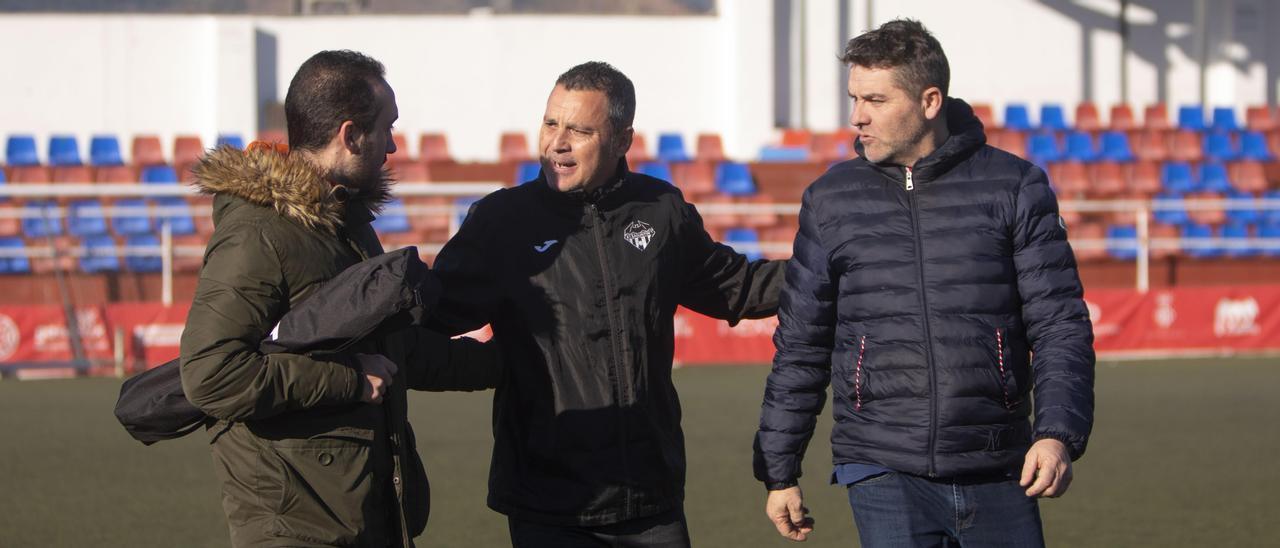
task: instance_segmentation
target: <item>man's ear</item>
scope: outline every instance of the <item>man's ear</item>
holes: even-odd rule
[[[924,110],[925,118],[929,120],[933,120],[941,116],[944,111],[944,107],[945,97],[938,87],[929,87],[924,90],[921,97],[921,103]]]
[[[338,132],[338,138],[348,152],[354,155],[360,154],[361,140],[361,133],[354,125],[353,121],[347,120],[340,125]]]
[[[627,127],[616,137],[615,142],[618,148],[617,153],[620,156],[625,156],[631,146],[634,134],[634,131],[632,127]]]

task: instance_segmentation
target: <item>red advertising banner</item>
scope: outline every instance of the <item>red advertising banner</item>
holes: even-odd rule
[[[66,309],[55,305],[41,306],[0,306],[0,363],[31,362],[59,362],[71,360],[74,356],[69,335],[71,323]],[[111,332],[101,307],[83,307],[74,310],[75,324],[79,333],[79,339],[86,358],[98,360],[111,358],[113,353]]]
[[[178,305],[167,307],[150,303],[122,303],[107,306],[108,319],[113,328],[122,329],[125,336],[127,362],[131,365],[131,369],[141,370],[157,366],[178,357],[180,340],[190,305]]]

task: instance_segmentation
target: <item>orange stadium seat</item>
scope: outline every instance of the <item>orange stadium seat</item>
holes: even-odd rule
[[[1160,192],[1162,188],[1161,181],[1161,163],[1154,160],[1140,160],[1134,164],[1130,188],[1130,196],[1146,199],[1151,197]]]
[[[30,183],[33,184],[46,184],[52,182],[50,167],[39,165],[34,165],[30,166],[9,166],[9,183],[16,184]]]
[[[532,160],[529,150],[529,146],[526,135],[520,132],[503,132],[500,138],[499,160],[505,162],[518,162]]]
[[[1203,140],[1200,132],[1191,130],[1179,130],[1174,133],[1170,154],[1170,159],[1179,161],[1192,162],[1201,162],[1204,158]]]
[[[626,153],[627,162],[633,169],[641,163],[652,160],[652,157],[648,151],[647,142],[643,134],[634,131],[630,147]]]
[[[1117,131],[1130,131],[1140,128],[1136,122],[1133,111],[1129,105],[1125,104],[1116,104],[1111,107],[1109,121],[1108,125],[1110,129]]]
[[[173,156],[173,165],[181,171],[184,166],[193,165],[204,155],[205,149],[199,136],[185,135],[176,137],[174,141]]]
[[[1080,222],[1073,225],[1068,224],[1068,232],[1075,256],[1078,261],[1085,262],[1102,260],[1107,258],[1107,252],[1104,246],[1092,247],[1083,245],[1083,240],[1103,240],[1106,235],[1106,229],[1104,225],[1096,222]]]
[[[1178,227],[1174,225],[1152,222],[1149,227],[1149,238],[1154,239],[1172,240],[1180,237]],[[1149,256],[1153,259],[1166,259],[1179,255],[1179,247],[1175,246],[1162,248],[1152,245]]]
[[[1172,156],[1166,132],[1158,130],[1140,130],[1133,140],[1135,157],[1140,160],[1165,161]]]
[[[1163,103],[1157,103],[1146,107],[1144,113],[1143,127],[1147,129],[1156,130],[1169,130],[1174,128],[1169,120],[1167,106]]]
[[[785,147],[809,147],[812,140],[812,134],[809,129],[797,128],[786,128],[782,130],[781,141],[781,145]]]
[[[1280,123],[1278,123],[1275,110],[1272,107],[1264,105],[1250,106],[1246,111],[1246,125],[1249,130],[1266,132],[1280,127]]]
[[[431,180],[430,169],[426,163],[421,161],[410,161],[406,160],[393,164],[389,163],[387,167],[391,170],[393,179],[397,181],[416,183],[427,182]]]
[[[137,168],[131,166],[124,165],[120,166],[100,166],[94,170],[93,178],[93,182],[98,183],[136,183],[140,181]]]
[[[447,137],[441,133],[423,133],[419,140],[419,160],[424,162],[443,161],[452,161],[452,157],[449,151]]]
[[[981,121],[985,129],[989,131],[998,128],[993,109],[990,104],[982,103],[976,103],[971,105],[975,116]]]
[[[1005,130],[996,134],[997,140],[990,143],[995,147],[1015,155],[1022,158],[1027,158],[1027,140],[1026,135],[1022,132],[1011,130]]]
[[[673,182],[683,191],[686,200],[693,201],[703,196],[717,194],[715,183],[715,170],[714,165],[711,161],[696,160],[691,162],[679,162],[671,164]]]
[[[1230,180],[1236,189],[1247,192],[1261,192],[1267,190],[1268,184],[1264,164],[1257,161],[1245,160],[1228,165]]]
[[[1105,128],[1100,119],[1099,111],[1094,103],[1090,102],[1081,102],[1076,107],[1074,128],[1079,131],[1092,132],[1100,131]]]
[[[1087,190],[1087,194],[1090,198],[1101,199],[1119,198],[1127,194],[1128,186],[1126,171],[1129,169],[1127,165],[1116,162],[1105,161],[1094,164],[1091,178],[1092,182]]]
[[[1049,174],[1050,180],[1057,192],[1059,198],[1069,199],[1082,197],[1089,186],[1089,179],[1085,164],[1074,161],[1056,162],[1049,165]]]
[[[138,167],[157,165],[162,165],[167,163],[164,156],[163,147],[159,138],[155,136],[146,135],[142,136],[135,136],[132,141],[131,152],[131,164]]]
[[[696,147],[696,159],[714,162],[719,162],[726,159],[721,136],[715,133],[702,133],[697,136]]]
[[[741,226],[741,216],[735,212],[713,212],[711,206],[720,206],[734,203],[734,197],[718,194],[702,196],[697,201],[698,210],[703,220],[704,226],[709,230],[714,230],[721,232],[729,228]]]
[[[1185,198],[1188,204],[1188,216],[1193,222],[1205,225],[1218,226],[1225,222],[1226,218],[1226,213],[1224,208],[1220,207],[1214,207],[1207,209],[1202,209],[1191,207],[1191,205],[1200,202],[1225,199],[1224,195],[1208,192],[1202,192],[1189,195]]]
[[[51,181],[55,183],[89,183],[93,180],[91,167],[80,165],[82,166],[59,166],[51,168]]]

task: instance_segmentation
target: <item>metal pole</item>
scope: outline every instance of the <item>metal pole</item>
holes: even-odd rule
[[[1208,49],[1207,9],[1205,0],[1196,0],[1194,6],[1195,10],[1196,40],[1196,52],[1199,64],[1199,100],[1202,110],[1207,104],[1207,78],[1209,60],[1208,55]]]
[[[173,301],[173,257],[174,249],[172,239],[172,234],[170,222],[166,221],[162,222],[161,241],[162,277],[162,303],[166,306],[171,306]]]
[[[1119,25],[1119,31],[1121,42],[1120,65],[1120,99],[1122,104],[1128,104],[1129,100],[1129,69],[1127,60],[1129,53],[1129,27],[1127,19],[1127,11],[1130,0],[1121,0],[1120,4]]]
[[[1138,245],[1137,254],[1136,283],[1139,293],[1145,293],[1149,290],[1150,244],[1149,221],[1150,213],[1147,205],[1143,205],[1136,211],[1136,220]]]

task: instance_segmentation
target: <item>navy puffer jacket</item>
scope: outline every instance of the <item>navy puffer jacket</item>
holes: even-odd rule
[[[774,339],[777,351],[767,385],[755,447],[755,475],[764,482],[792,481],[801,475],[800,463],[831,384],[834,397],[833,462],[877,464],[904,473],[934,477],[956,477],[1004,473],[1019,468],[1032,440],[1051,437],[1065,442],[1073,460],[1084,452],[1093,419],[1094,356],[1092,330],[1071,248],[1045,173],[1035,165],[986,144],[982,126],[964,102],[948,98],[949,140],[911,168],[873,165],[862,157],[835,165],[805,191],[793,259],[787,268]],[[1033,395],[1035,426],[1031,425]]]

